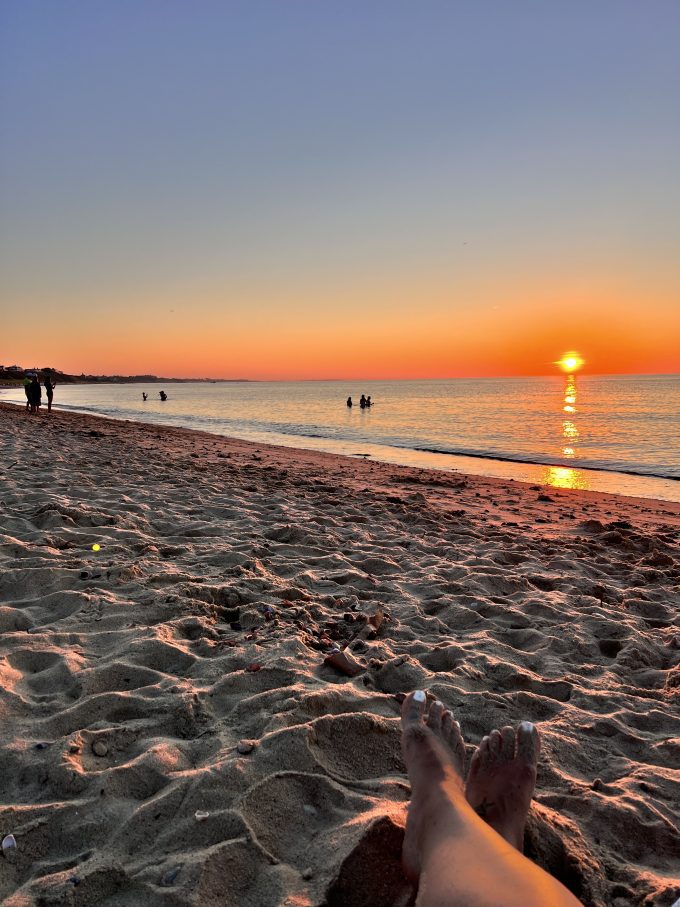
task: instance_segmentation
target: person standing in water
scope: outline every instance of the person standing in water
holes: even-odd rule
[[[348,408],[352,408],[353,404],[351,396],[350,395],[347,399],[347,404],[346,404]]]
[[[143,401],[147,401],[148,396],[147,393],[143,392],[142,394],[143,398]]]
[[[359,406],[360,404],[360,408],[364,409],[366,406],[366,398],[364,394],[361,395]]]
[[[48,412],[51,412],[52,406],[55,383],[53,383],[50,375],[48,374],[44,380],[44,384],[46,392],[48,404]]]

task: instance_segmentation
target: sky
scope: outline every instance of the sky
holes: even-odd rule
[[[668,373],[680,371],[680,149],[680,5],[674,0],[445,0],[246,0],[0,1],[0,363],[57,367],[65,372],[266,379],[399,378],[550,374],[566,350],[579,350],[590,373]]]

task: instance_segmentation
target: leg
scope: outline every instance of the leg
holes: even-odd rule
[[[424,907],[564,907],[573,907],[579,903],[562,885],[530,861],[478,815],[466,799],[463,783],[464,748],[458,725],[441,703],[436,703],[425,720],[426,696],[421,690],[406,697],[402,710],[402,747],[412,788],[403,852],[404,868],[411,877],[419,880],[418,905]],[[515,835],[519,823],[509,823]],[[529,735],[538,739],[533,727]],[[474,792],[482,790],[478,782]],[[523,827],[526,811],[520,822]]]

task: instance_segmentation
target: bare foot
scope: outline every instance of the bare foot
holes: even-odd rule
[[[522,852],[525,825],[535,785],[537,760],[540,747],[539,735],[535,727],[529,722],[521,722],[516,732],[513,728],[508,726],[492,731],[488,737],[484,737],[472,758],[466,789],[467,800],[474,810],[508,842]]]
[[[414,881],[418,879],[421,871],[421,856],[427,849],[425,838],[434,830],[443,828],[452,821],[453,800],[463,798],[463,786],[465,751],[459,724],[439,700],[432,705],[426,718],[426,694],[422,691],[416,691],[405,698],[402,707],[402,749],[412,789],[403,848],[403,862],[405,870]]]

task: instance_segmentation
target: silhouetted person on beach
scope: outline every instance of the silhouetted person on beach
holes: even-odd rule
[[[369,394],[366,399],[366,408],[371,407],[372,403],[371,401],[371,397]]]
[[[426,715],[427,697],[421,689],[406,696],[402,706],[402,750],[412,788],[401,858],[407,875],[419,885],[416,907],[576,907],[580,902],[559,882],[522,854],[524,829],[534,789],[540,741],[536,728],[529,722],[521,722],[516,730],[508,725],[484,737],[472,758],[466,784],[464,780],[465,746],[458,723],[440,701],[433,702]]]
[[[31,383],[31,379],[27,376],[23,379],[23,383],[26,399],[26,411],[29,411],[30,403],[30,397],[29,390]]]
[[[34,375],[28,388],[28,401],[30,405],[30,411],[33,413],[37,413],[42,399],[42,391],[37,376]]]
[[[348,408],[352,408],[353,404],[351,396],[347,398],[347,404],[346,404]]]
[[[142,394],[143,398],[143,401],[147,401],[148,396],[147,393],[143,392]]]
[[[54,392],[55,383],[53,383],[50,375],[47,375],[44,380],[44,384],[48,403],[48,412],[51,412]]]
[[[360,404],[360,408],[364,409],[366,406],[366,399],[365,395],[361,395],[359,406]]]
[[[167,399],[167,395],[164,391],[160,391],[159,394],[161,401],[166,401]]]

